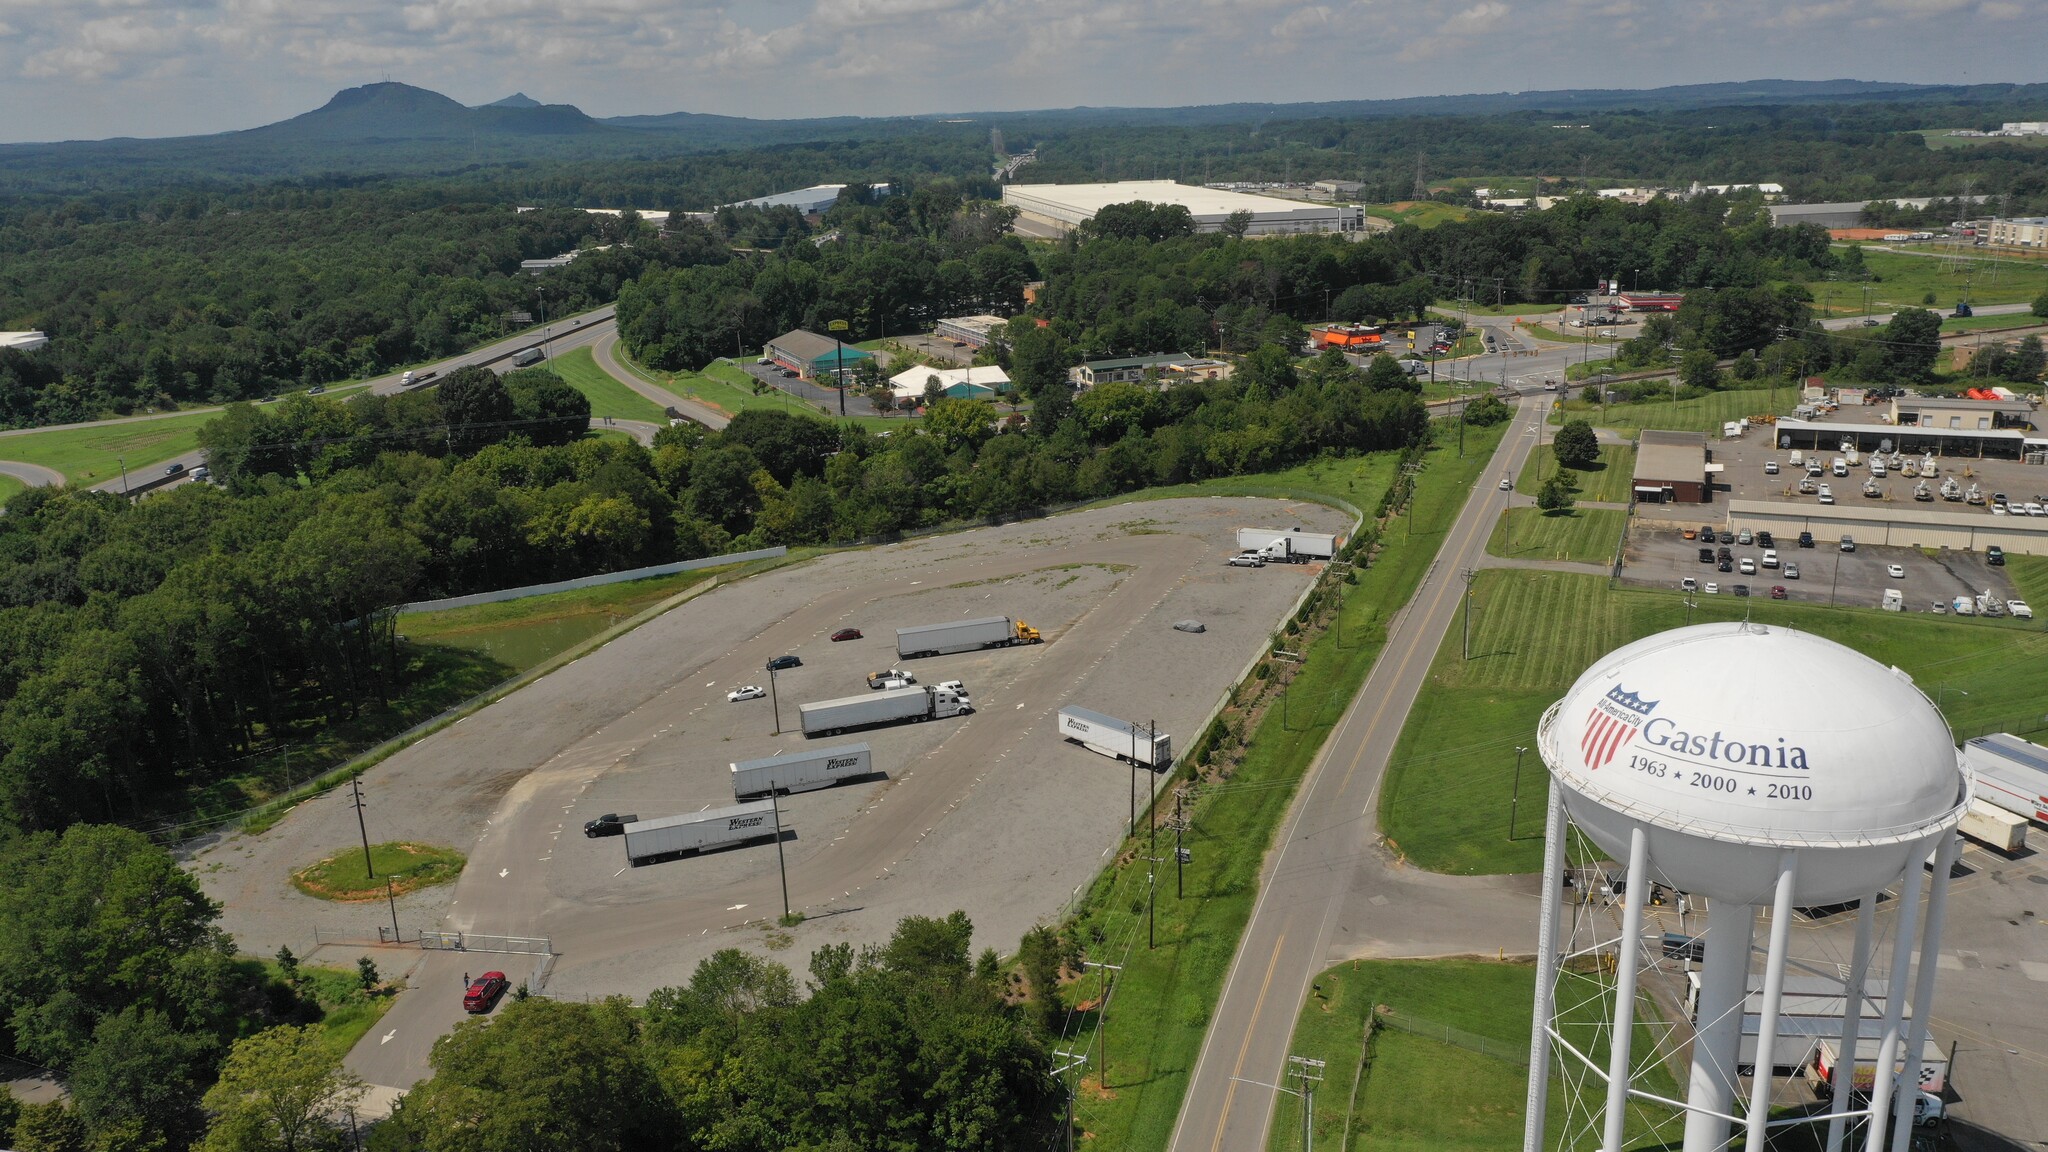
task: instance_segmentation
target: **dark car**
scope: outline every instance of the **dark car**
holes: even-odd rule
[[[1732,571],[1734,566],[1730,559],[1723,557],[1717,562],[1717,570],[1724,573]]]
[[[1698,560],[1702,563],[1712,564],[1716,561],[1716,557],[1714,549],[1709,547],[1702,547],[1698,549]]]
[[[1860,325],[1864,327],[1877,327],[1881,326],[1881,322],[1873,318],[1865,318]]]
[[[1815,540],[1813,534],[1809,531],[1802,531],[1799,535],[1797,543],[1800,548],[1813,548],[1815,545]]]
[[[510,985],[507,978],[502,971],[489,971],[474,979],[467,987],[463,1002],[464,1011],[473,1014],[488,1013]]]
[[[1985,562],[1991,566],[2003,566],[2005,562],[2005,554],[1999,545],[1987,545],[1985,551]]]
[[[786,670],[802,666],[802,661],[794,655],[783,655],[770,659],[766,664],[766,670],[771,671]]]
[[[1733,560],[1732,551],[1729,546],[1723,545],[1718,548],[1717,553],[1717,558],[1724,561]]]
[[[177,475],[185,472],[185,464],[177,462],[172,462],[164,468],[165,475]]]
[[[1699,531],[1698,538],[1701,543],[1712,544],[1717,542],[1718,538],[1713,527],[1709,526],[1703,526]]]
[[[863,634],[858,628],[841,628],[831,634],[830,640],[834,642],[857,640],[863,638]]]
[[[592,838],[622,834],[625,825],[638,821],[637,815],[622,815],[614,813],[608,813],[588,821],[584,824],[584,835]]]
[[[1751,593],[1750,585],[1738,583],[1733,585],[1731,589],[1732,594],[1738,597],[1749,597]]]
[[[1770,598],[1773,600],[1784,600],[1788,599],[1788,593],[1786,588],[1782,585],[1774,585],[1770,591]]]
[[[1757,546],[1767,549],[1771,549],[1776,547],[1774,537],[1772,533],[1768,531],[1758,531],[1756,534],[1756,542]]]

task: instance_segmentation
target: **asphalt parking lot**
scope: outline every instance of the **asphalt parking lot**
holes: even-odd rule
[[[1827,473],[1813,479],[1830,485],[1838,507],[1854,507],[1880,504],[1924,510],[1936,509],[1953,515],[1994,517],[1989,496],[2002,491],[2012,502],[2048,503],[2048,468],[2012,460],[1936,456],[1937,474],[1929,484],[1937,491],[1943,478],[1954,476],[1964,490],[1976,483],[1987,500],[1982,506],[1937,498],[1929,503],[1913,499],[1918,478],[1906,478],[1889,469],[1874,498],[1864,494],[1865,481],[1872,478],[1866,453],[1844,478]],[[1717,482],[1728,485],[1727,498],[1789,502],[1819,508],[1817,494],[1800,494],[1796,487],[1804,475],[1790,464],[1791,449],[1778,448],[1770,426],[1759,425],[1740,438],[1708,440],[1715,461],[1726,465]],[[1843,420],[1875,421],[1877,407],[1837,414]],[[1765,461],[1778,460],[1781,470],[1775,475],[1765,473]],[[1831,463],[1835,451],[1823,451],[1823,463]],[[1904,457],[1917,462],[1921,456]]]
[[[1665,525],[1633,523],[1624,555],[1623,579],[1629,583],[1675,589],[1684,578],[1718,585],[1720,595],[1732,595],[1735,584],[1747,584],[1756,596],[1768,596],[1773,586],[1783,586],[1790,601],[1879,608],[1885,588],[1900,589],[1906,611],[1929,611],[1936,601],[1947,604],[1956,596],[1975,596],[1987,590],[2002,600],[2015,594],[2005,568],[1987,565],[1982,554],[1946,550],[1931,556],[1917,549],[1858,545],[1854,552],[1842,552],[1839,538],[1817,539],[1813,548],[1799,548],[1796,537],[1774,539],[1781,567],[1773,570],[1762,565],[1765,549],[1759,544],[1743,545],[1728,541],[1719,528],[1721,517],[1703,506],[1701,527],[1716,526],[1716,553],[1725,544],[1730,550],[1734,570],[1723,572],[1697,558],[1702,542]],[[1739,565],[1746,558],[1758,567],[1752,575],[1741,572]],[[1904,577],[1893,577],[1888,570],[1893,563],[1904,569]],[[1796,578],[1786,571],[1785,564],[1797,568]]]
[[[785,372],[774,364],[765,365],[752,361],[742,361],[739,366],[749,375],[779,390],[811,404],[819,405],[836,416],[840,410],[841,398],[838,390],[823,387]],[[874,408],[871,402],[857,391],[849,389],[844,398],[845,413],[850,416],[879,416],[883,414]]]

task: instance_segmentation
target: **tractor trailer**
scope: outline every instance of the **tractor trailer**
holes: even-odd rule
[[[1963,759],[1975,777],[1978,798],[2030,820],[2048,821],[2048,750],[2005,732],[1969,739],[1963,746]]]
[[[735,798],[742,801],[775,793],[790,794],[825,788],[844,780],[868,775],[872,770],[871,752],[868,744],[860,743],[730,763],[731,776]]]
[[[1850,1079],[1850,1091],[1867,1098],[1874,1087],[1877,1061],[1882,1037],[1881,1029],[1874,1035],[1867,1028],[1859,1035],[1853,1073]],[[1918,1089],[1924,1092],[1939,1094],[1945,1090],[1949,1062],[1948,1055],[1931,1037],[1923,1040]],[[1837,1054],[1840,1042],[1838,1019],[1836,1037],[1818,1040],[1816,1055],[1810,1067],[1810,1079],[1817,1088],[1824,1085],[1829,1092],[1839,1089],[1836,1080]],[[1904,1072],[1906,1044],[1901,1041],[1892,1072],[1894,1080]]]
[[[1270,562],[1304,563],[1333,558],[1337,547],[1337,538],[1334,534],[1305,532],[1299,529],[1282,530],[1242,528],[1237,533],[1239,549],[1246,551],[1259,551]]]
[[[1062,737],[1100,754],[1144,765],[1155,770],[1162,770],[1172,766],[1171,735],[1163,733],[1154,734],[1150,729],[1080,707],[1067,706],[1060,709],[1058,715],[1058,731]]]
[[[691,851],[700,851],[774,837],[777,832],[775,806],[768,800],[630,823],[625,826],[623,836],[630,865],[638,866],[651,860]]]
[[[800,705],[802,730],[809,737],[827,736],[851,730],[898,723],[924,721],[972,712],[971,702],[966,694],[952,689],[929,686],[911,686]]]
[[[1038,630],[1022,621],[1006,617],[994,617],[897,629],[899,656],[903,658],[926,657],[985,649],[1039,643],[1043,639]]]
[[[1974,800],[1965,812],[1958,829],[1962,834],[1991,848],[2007,853],[2015,853],[2025,848],[2027,818],[1978,798]]]

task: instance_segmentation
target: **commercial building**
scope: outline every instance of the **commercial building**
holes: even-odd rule
[[[1860,224],[1867,201],[1805,204],[1782,204],[1767,207],[1774,225],[1787,227],[1802,224],[1814,224],[1824,228],[1838,228],[1853,227]]]
[[[1989,244],[2025,247],[2048,247],[2048,217],[2027,217],[2007,219],[1995,219],[1989,222],[1986,236]]]
[[[722,206],[737,208],[748,207],[764,209],[779,207],[790,207],[807,216],[822,214],[836,203],[840,192],[848,185],[842,184],[825,184],[745,200]],[[891,185],[884,183],[869,186],[876,197],[890,195]]]
[[[1704,432],[1645,430],[1640,433],[1633,482],[1634,500],[1639,503],[1708,503],[1711,499],[1709,475],[1716,467],[1709,464]]]
[[[2034,464],[2048,460],[2048,434],[2020,428],[1952,428],[1924,425],[1814,421],[1796,418],[1780,418],[1772,430],[1781,448],[1837,450],[1844,440],[1859,451],[1892,450],[1910,454],[1932,453],[1940,457],[2014,459]]]
[[[935,334],[938,338],[960,342],[976,348],[986,347],[992,340],[992,330],[1008,323],[1004,318],[987,314],[941,319],[936,323]]]
[[[1069,380],[1078,388],[1090,388],[1109,382],[1135,382],[1143,380],[1149,372],[1165,377],[1212,379],[1226,378],[1230,373],[1230,366],[1224,362],[1190,357],[1183,354],[1162,354],[1090,361],[1069,370]]]
[[[2033,517],[1993,516],[1909,504],[1862,505],[1854,504],[1821,505],[1777,500],[1732,499],[1727,504],[1727,523],[1770,530],[1783,539],[1807,530],[1823,541],[1849,535],[1860,545],[1962,550],[1981,553],[1987,545],[1995,544],[2011,555],[2048,555],[2048,520]]]
[[[1895,398],[1890,405],[1891,422],[1895,425],[1929,429],[1984,431],[1995,429],[2028,429],[2036,410],[2029,400],[1968,399],[1956,397],[1924,396]]]
[[[974,399],[991,399],[1012,389],[1011,381],[1004,368],[992,366],[942,369],[920,366],[901,372],[890,378],[890,389],[900,406],[905,402],[916,403],[922,401],[930,384],[936,380],[943,395],[949,398]]]
[[[1180,184],[1170,181],[1122,181],[1109,183],[1012,185],[1005,187],[1002,200],[1033,221],[1063,232],[1079,227],[1106,206],[1136,201],[1185,207],[1193,217],[1197,232],[1220,232],[1227,217],[1240,212],[1252,214],[1247,236],[1328,232],[1357,232],[1365,230],[1363,207],[1333,203],[1311,203]]]
[[[50,342],[46,334],[37,330],[25,331],[0,331],[0,348],[23,352],[35,351],[47,346]]]
[[[832,375],[836,369],[848,372],[861,361],[873,359],[870,353],[839,341],[803,330],[793,330],[770,341],[764,350],[770,361],[808,380],[823,375]]]
[[[1683,301],[1683,293],[1625,292],[1616,297],[1618,306],[1625,311],[1640,312],[1676,312]]]

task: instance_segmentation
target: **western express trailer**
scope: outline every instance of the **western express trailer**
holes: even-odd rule
[[[775,807],[768,800],[630,823],[625,826],[623,834],[628,861],[635,867],[650,860],[685,852],[712,849],[773,837],[776,833]]]
[[[1065,706],[1058,711],[1058,731],[1063,738],[1078,743],[1092,751],[1121,760],[1132,761],[1157,770],[1168,768],[1172,763],[1171,736],[1162,732],[1155,736],[1150,729],[1077,706]]]
[[[1969,739],[1962,747],[1964,761],[1975,777],[1978,798],[2028,819],[2048,822],[2048,749],[2005,732]]]
[[[905,658],[933,656],[1007,646],[1040,643],[1042,635],[1023,621],[1005,617],[993,617],[897,629],[899,656]]]
[[[869,775],[872,771],[871,747],[861,743],[814,750],[805,750],[774,756],[730,763],[730,769],[735,799],[743,801],[777,792],[789,794],[825,788],[844,780]]]
[[[1269,561],[1300,563],[1333,558],[1337,547],[1337,538],[1334,534],[1308,532],[1298,529],[1279,530],[1250,528],[1242,528],[1236,533],[1240,550],[1263,552]]]
[[[960,692],[928,686],[911,686],[801,705],[799,710],[803,732],[812,737],[832,735],[840,732],[888,724],[922,721],[959,715],[973,711],[969,699]]]

